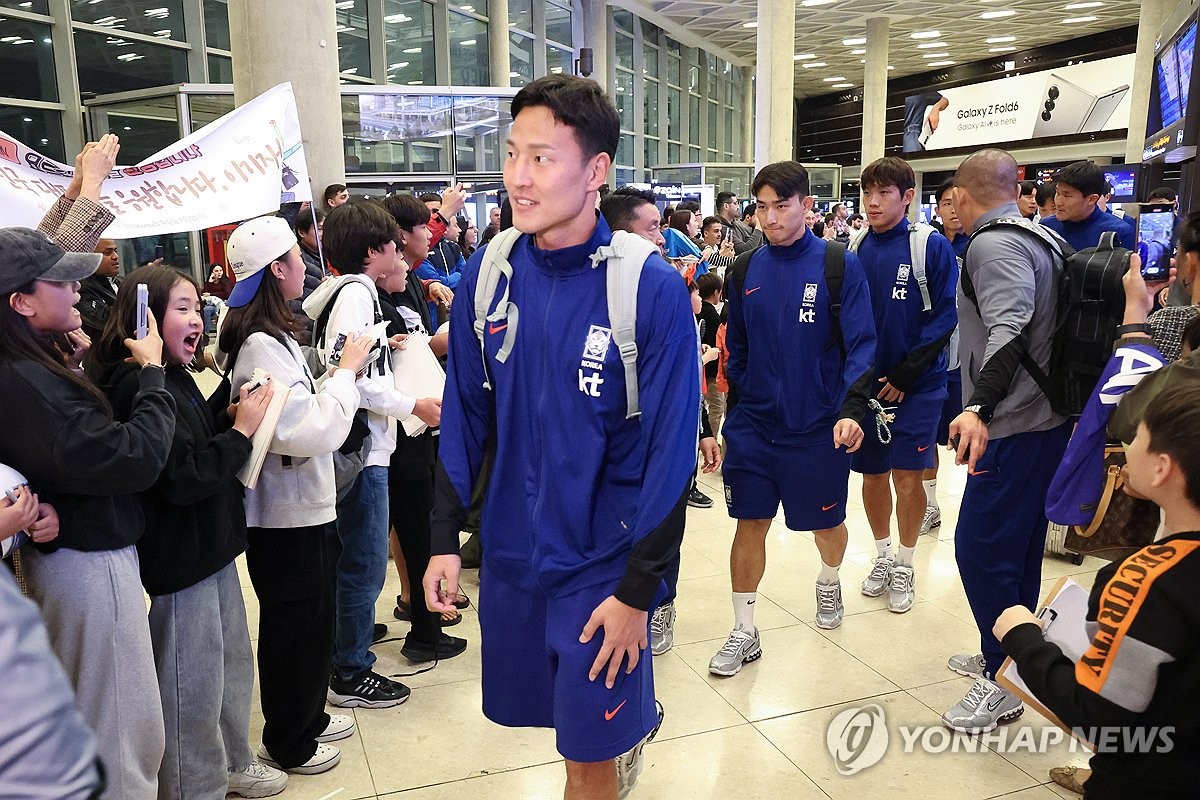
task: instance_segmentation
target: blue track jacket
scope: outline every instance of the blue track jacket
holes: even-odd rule
[[[1111,231],[1116,233],[1117,243],[1122,247],[1136,252],[1136,240],[1134,227],[1117,216],[1101,211],[1097,206],[1085,221],[1077,222],[1059,221],[1055,215],[1041,219],[1041,224],[1057,232],[1077,251],[1097,246],[1102,232]]]
[[[957,324],[956,291],[958,276],[958,263],[950,242],[942,234],[931,233],[926,248],[925,271],[932,308],[925,313],[919,288],[911,270],[909,221],[903,218],[895,227],[881,234],[869,231],[857,250],[870,288],[877,339],[875,359],[875,378],[887,377],[892,385],[905,393],[914,394],[941,388],[946,382],[946,347]]]
[[[473,297],[484,250],[477,252],[468,263],[451,317],[447,385],[444,393],[433,527],[433,554],[458,553],[458,538],[486,452],[494,452],[494,466],[484,503],[481,531],[485,571],[539,595],[559,596],[619,580],[616,598],[638,609],[651,609],[667,564],[679,549],[686,498],[696,460],[700,383],[697,329],[686,288],[676,272],[655,254],[648,258],[641,273],[636,331],[641,416],[627,421],[624,371],[617,348],[611,341],[606,293],[606,263],[595,269],[588,257],[613,237],[605,221],[599,218],[591,240],[583,245],[552,251],[536,249],[532,236],[521,236],[509,256],[514,272],[510,298],[520,311],[514,347],[505,364],[495,360],[510,320],[485,323],[486,368],[475,331]]]
[[[738,402],[729,416],[744,414],[763,437],[783,445],[810,445],[831,437],[836,420],[847,417],[864,424],[874,368],[876,339],[869,291],[862,267],[856,255],[846,252],[840,324],[846,356],[844,360],[831,324],[830,300],[825,281],[824,256],[827,243],[807,231],[791,246],[763,246],[750,258],[743,284],[728,273],[726,286],[728,373],[738,393]]]

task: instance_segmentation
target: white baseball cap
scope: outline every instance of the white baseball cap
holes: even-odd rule
[[[250,303],[256,294],[266,272],[264,268],[287,254],[297,243],[296,235],[285,219],[275,216],[264,216],[247,221],[238,227],[229,238],[226,247],[227,259],[235,276],[236,282],[225,305],[231,307],[241,307]]]

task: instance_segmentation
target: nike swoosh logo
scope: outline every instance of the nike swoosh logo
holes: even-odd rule
[[[998,698],[994,701],[988,703],[988,708],[990,712],[995,712],[996,710],[1003,701],[1003,698]]]
[[[836,507],[839,503],[835,503],[827,506],[822,505],[822,511],[827,511],[832,509]]]
[[[749,289],[745,290],[745,295],[748,296],[762,288],[761,285],[760,287],[756,287]]]
[[[623,707],[626,704],[627,700],[620,703],[615,709],[605,711],[604,716],[606,721],[611,721],[615,716]]]
[[[977,470],[975,471],[969,471],[969,475],[973,477],[985,474],[991,471],[989,470]]]
[[[494,324],[489,325],[489,334],[495,334],[508,328],[508,323],[499,326]]]
[[[929,449],[930,445],[927,445],[923,447],[918,447],[917,450],[919,452],[924,452]]]

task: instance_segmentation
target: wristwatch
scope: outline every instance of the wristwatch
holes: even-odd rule
[[[977,404],[964,407],[963,410],[975,413],[985,425],[992,421],[994,413],[992,408],[984,405]]]
[[[1118,337],[1124,336],[1137,333],[1148,335],[1152,335],[1152,327],[1147,323],[1132,323],[1118,326],[1116,333]]]

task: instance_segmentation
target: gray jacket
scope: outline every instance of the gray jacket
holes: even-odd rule
[[[958,292],[960,347],[964,406],[978,404],[993,407],[994,417],[988,428],[991,439],[1054,428],[1066,420],[1053,411],[1046,396],[1019,362],[1026,349],[1043,370],[1048,369],[1056,318],[1057,292],[1055,257],[1037,237],[1004,225],[973,237],[962,267],[975,289],[978,306],[964,295],[961,283]],[[978,219],[976,230],[995,218],[1020,218],[1015,202],[992,209]]]

